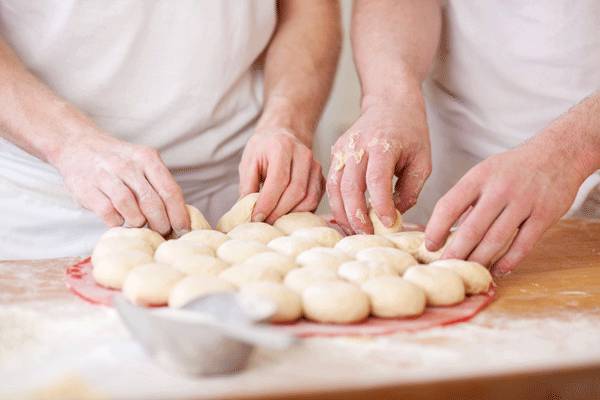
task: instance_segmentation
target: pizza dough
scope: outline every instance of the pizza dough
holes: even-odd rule
[[[287,236],[283,236],[274,239],[268,243],[268,247],[273,250],[279,253],[286,255],[295,259],[298,255],[304,251],[314,247],[318,247],[319,243],[314,240],[302,237]]]
[[[171,290],[177,282],[183,279],[185,275],[166,264],[152,263],[135,267],[128,274],[123,285],[123,293],[125,297],[135,304],[149,306],[161,306],[167,304]]]
[[[383,236],[375,235],[360,234],[356,235],[348,236],[338,242],[335,246],[335,248],[344,252],[352,257],[355,257],[357,253],[364,249],[374,247],[394,247],[393,243],[384,237]]]
[[[424,311],[426,306],[426,297],[424,291],[417,286],[397,276],[381,276],[370,279],[361,285],[361,289],[368,295],[370,302],[372,315],[383,318],[390,318],[409,317],[421,315]]]
[[[217,250],[218,257],[230,264],[237,264],[242,263],[255,254],[263,252],[271,252],[272,250],[264,244],[260,242],[235,239],[224,242]]]
[[[368,260],[363,261],[352,261],[342,264],[337,271],[338,275],[342,278],[353,283],[360,284],[374,277],[387,275],[392,276],[397,276],[396,270],[392,267],[386,264]]]
[[[116,289],[121,289],[128,273],[137,266],[153,262],[152,254],[145,251],[141,251],[136,249],[132,249],[96,255],[92,262],[93,266],[92,275],[97,283],[105,287]]]
[[[207,229],[209,230],[212,229],[210,225],[203,215],[196,207],[186,204],[186,208],[188,212],[190,219],[190,226],[192,230]]]
[[[177,270],[187,275],[217,276],[229,266],[227,263],[220,259],[215,257],[203,254],[197,254],[195,255],[186,255],[175,259],[175,261],[170,265]]]
[[[284,279],[284,284],[296,292],[301,293],[309,286],[315,283],[330,281],[340,280],[336,272],[330,268],[323,266],[310,266],[295,269],[289,272]]]
[[[360,261],[368,261],[377,263],[383,265],[385,265],[394,270],[398,274],[402,275],[408,267],[418,264],[418,262],[408,253],[398,249],[389,247],[372,247],[359,251],[356,255],[356,259]]]
[[[425,242],[422,242],[419,246],[416,252],[415,257],[418,261],[424,264],[427,264],[440,259],[445,249],[449,244],[452,240],[454,236],[454,233],[451,233],[448,237],[445,243],[441,248],[436,251],[431,251],[426,248]]]
[[[260,264],[241,264],[234,265],[222,272],[219,277],[238,287],[253,282],[261,281],[282,282],[282,274],[276,269],[266,265]]]
[[[238,225],[230,231],[229,230],[228,236],[233,239],[246,240],[254,240],[266,244],[275,238],[283,236],[283,233],[269,224],[261,222],[249,222]]]
[[[184,259],[187,257],[194,255],[202,254],[210,256],[215,256],[214,251],[209,247],[202,244],[186,240],[169,240],[162,243],[155,251],[154,258],[158,263],[173,264],[180,260]]]
[[[108,230],[101,236],[100,241],[106,238],[115,237],[120,237],[118,238],[129,237],[138,238],[143,240],[147,242],[151,245],[153,249],[156,249],[161,243],[165,241],[163,237],[158,233],[147,228],[135,228],[115,227]]]
[[[299,229],[294,231],[291,236],[296,237],[301,237],[313,240],[319,243],[320,246],[325,247],[334,247],[337,242],[344,237],[336,230],[332,228],[324,226],[318,226],[316,227],[305,228]]]
[[[182,307],[193,299],[212,293],[229,292],[233,292],[237,289],[234,285],[222,279],[217,277],[198,275],[193,275],[184,278],[175,285],[172,289],[169,296],[168,302],[168,306],[177,308]]]
[[[275,314],[269,319],[273,322],[290,322],[298,320],[302,315],[302,305],[300,296],[297,293],[280,283],[270,282],[254,282],[242,286],[240,292],[241,298],[259,298],[273,303],[276,307]]]
[[[247,259],[242,264],[246,265],[253,264],[264,265],[277,270],[283,276],[293,269],[298,266],[294,260],[294,259],[283,254],[278,253],[270,251],[272,252],[265,252],[256,254],[252,256]]]
[[[374,230],[374,235],[383,235],[391,233],[398,232],[402,229],[402,216],[400,212],[396,209],[396,219],[391,227],[387,227],[382,223],[377,214],[374,208],[369,208],[369,217],[372,223]]]
[[[132,250],[141,251],[153,256],[154,250],[150,243],[139,238],[131,237],[107,237],[109,238],[101,239],[96,245],[91,255],[92,264],[94,264],[99,257],[108,256],[118,252],[122,252]]]
[[[311,212],[292,212],[291,214],[284,215],[277,219],[273,225],[282,232],[288,235],[297,230],[305,228],[323,226],[327,226],[326,221],[322,218]]]
[[[330,268],[336,271],[342,263],[353,260],[352,258],[345,253],[335,248],[321,247],[315,247],[304,251],[296,257],[296,262],[304,267],[316,265]]]
[[[216,229],[222,232],[227,233],[239,224],[250,222],[254,208],[259,196],[259,193],[251,193],[238,200],[229,211],[220,218],[217,224]]]
[[[403,232],[398,232],[384,235],[385,237],[394,243],[395,247],[408,253],[414,256],[417,252],[418,249],[424,241],[425,237],[425,233],[421,231],[407,231]]]
[[[488,291],[493,282],[492,276],[488,270],[479,263],[454,259],[447,259],[443,260],[439,260],[429,264],[431,266],[447,268],[458,274],[462,278],[466,294],[475,294],[484,293]]]
[[[179,240],[187,240],[207,246],[216,251],[218,247],[226,241],[230,239],[228,235],[216,230],[206,229],[198,229],[190,232],[182,236]]]
[[[302,294],[303,308],[305,317],[318,322],[342,324],[359,322],[369,317],[370,307],[368,296],[359,288],[349,283],[341,281],[331,281],[329,282],[322,282],[311,285],[304,290]]]
[[[462,302],[465,296],[465,290],[463,282],[460,276],[456,273],[448,269],[426,265],[419,265],[408,268],[403,277],[406,280],[420,287],[425,292],[428,304],[432,306],[444,306],[453,305]]]

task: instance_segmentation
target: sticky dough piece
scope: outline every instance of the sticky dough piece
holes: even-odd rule
[[[169,264],[173,264],[180,260],[184,259],[187,257],[201,254],[211,256],[215,255],[214,251],[209,247],[202,244],[190,241],[174,240],[169,240],[162,243],[156,250],[154,256],[155,261],[159,263]]]
[[[314,240],[302,237],[288,236],[283,236],[274,239],[269,242],[267,246],[273,250],[277,252],[288,256],[295,259],[298,255],[304,251],[314,247],[318,247],[319,243]]]
[[[229,236],[219,231],[210,229],[198,229],[190,232],[182,236],[179,240],[186,240],[205,245],[216,251],[217,248],[226,241],[231,239]]]
[[[238,225],[230,231],[229,230],[228,236],[233,239],[246,240],[254,240],[266,244],[275,238],[283,236],[283,233],[276,228],[268,224],[261,222],[249,222]]]
[[[332,228],[324,226],[319,226],[317,227],[303,228],[294,231],[290,236],[297,237],[301,237],[312,240],[318,242],[320,246],[325,247],[334,247],[337,242],[344,237],[336,230]]]
[[[242,286],[240,290],[240,295],[244,298],[257,298],[268,301],[274,304],[276,308],[275,314],[270,319],[271,322],[290,322],[298,320],[302,315],[302,304],[300,296],[297,293],[280,283],[270,282],[254,282]]]
[[[410,266],[417,265],[418,263],[416,259],[408,253],[398,249],[389,247],[372,247],[359,251],[356,255],[356,259],[360,261],[368,261],[377,263],[383,265],[385,265],[392,269],[398,274],[402,275]]]
[[[340,266],[337,272],[340,277],[353,283],[360,284],[374,277],[387,275],[392,276],[397,276],[396,270],[388,265],[379,263],[372,261],[352,261],[344,263]]]
[[[403,227],[402,222],[402,216],[400,212],[396,209],[396,219],[391,227],[387,227],[382,223],[377,214],[374,208],[369,208],[369,217],[372,223],[374,230],[374,235],[384,235],[401,231],[402,227]]]
[[[192,300],[202,296],[214,293],[229,292],[233,292],[237,289],[234,285],[220,278],[201,275],[192,275],[181,279],[172,289],[169,295],[168,303],[169,307],[178,308],[182,307]]]
[[[432,306],[444,306],[453,305],[462,302],[465,296],[465,288],[461,277],[456,273],[446,268],[435,267],[427,265],[419,265],[408,268],[403,277],[406,280],[420,287],[425,292],[428,304]]]
[[[183,279],[185,275],[166,264],[152,263],[139,266],[132,269],[127,276],[123,285],[123,295],[134,304],[150,306],[159,306],[166,305],[168,301],[170,292],[177,282]]]
[[[340,280],[336,272],[330,268],[322,266],[310,266],[292,270],[284,277],[284,284],[296,292],[301,293],[309,286],[315,283],[329,281]]]
[[[418,249],[424,241],[425,237],[425,233],[421,231],[405,231],[403,232],[399,232],[383,235],[388,239],[394,243],[395,247],[399,249],[409,253],[414,256],[416,255]]]
[[[217,254],[219,258],[230,264],[238,264],[242,263],[252,256],[259,253],[273,251],[263,243],[256,241],[250,241],[244,240],[232,239],[225,242],[217,249]]]
[[[238,287],[253,282],[262,281],[281,282],[282,276],[278,270],[269,266],[261,264],[241,264],[234,265],[222,272],[219,277],[229,282]]]
[[[282,216],[276,220],[273,226],[282,232],[287,235],[292,234],[294,231],[305,228],[323,226],[328,226],[325,220],[316,214],[309,212],[294,212]]]
[[[360,234],[345,237],[336,244],[335,248],[344,252],[354,258],[358,252],[364,249],[374,247],[394,247],[393,243],[384,237],[377,235],[372,235]]]
[[[135,228],[115,227],[108,230],[101,236],[100,241],[106,238],[115,237],[129,237],[138,238],[143,240],[147,242],[155,249],[165,240],[160,234],[147,228]]]
[[[461,278],[465,287],[466,294],[472,295],[487,292],[492,284],[493,280],[491,275],[487,268],[478,263],[474,262],[455,259],[447,259],[443,260],[438,260],[428,265],[432,266],[446,268],[458,274]]]
[[[368,296],[358,287],[349,283],[341,281],[328,281],[314,284],[306,288],[302,294],[304,315],[309,319],[319,322],[341,324],[358,322],[367,318],[370,311],[370,306]]]
[[[216,229],[222,232],[227,233],[231,231],[235,227],[240,224],[250,222],[254,208],[259,196],[259,193],[251,193],[238,200],[229,211],[220,218],[217,224]]]
[[[134,249],[123,250],[112,253],[107,253],[98,255],[94,258],[92,274],[96,282],[102,286],[114,289],[121,289],[128,273],[135,267],[149,263],[153,261],[151,253]]]
[[[312,266],[314,265],[327,267],[335,271],[345,262],[353,260],[350,256],[338,249],[325,247],[315,247],[304,251],[296,257],[296,262],[304,267]]]
[[[274,252],[263,252],[254,255],[245,260],[242,264],[246,265],[250,265],[254,264],[259,265],[264,265],[277,270],[283,277],[290,271],[298,266],[294,260],[294,259],[286,255]]]
[[[371,313],[375,316],[383,318],[396,318],[418,316],[424,312],[426,304],[426,296],[424,291],[417,286],[397,276],[381,276],[370,279],[361,285],[362,290],[368,295],[371,306]]]
[[[212,229],[212,228],[200,210],[193,206],[186,203],[186,208],[188,212],[190,219],[190,226],[192,230],[207,229]]]
[[[445,243],[441,248],[436,251],[429,251],[426,247],[425,242],[422,242],[416,252],[415,257],[419,262],[426,264],[436,261],[440,259],[445,249],[451,242],[455,234],[453,231],[448,237]]]

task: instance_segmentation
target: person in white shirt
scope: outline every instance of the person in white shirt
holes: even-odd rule
[[[350,146],[363,152],[360,157],[351,157],[330,170],[327,183],[330,204],[335,218],[349,232],[372,232],[372,226],[366,216],[365,190],[381,221],[390,226],[394,221],[396,208],[403,212],[418,204],[407,215],[422,223],[431,215],[426,227],[426,245],[431,251],[441,248],[452,225],[458,224],[456,235],[442,257],[466,259],[488,264],[494,260],[493,271],[497,274],[507,274],[527,255],[546,230],[570,209],[576,210],[590,191],[600,180],[596,172],[600,165],[600,3],[595,0],[503,1],[450,0],[357,0],[353,14],[352,37],[355,59],[362,87],[362,115],[335,145],[331,154],[339,154]],[[431,177],[420,196],[421,189],[431,172]],[[394,188],[390,183],[395,175],[398,179]]]
[[[332,84],[340,46],[339,6],[336,1],[264,0],[177,1],[151,0],[90,1],[56,0],[33,2],[2,0],[0,4],[0,237],[0,259],[45,258],[88,254],[96,240],[108,226],[149,227],[163,234],[190,229],[184,202],[197,206],[214,223],[241,195],[261,190],[253,219],[272,222],[279,216],[294,210],[313,210],[319,202],[324,186],[320,166],[310,153],[314,130]]]

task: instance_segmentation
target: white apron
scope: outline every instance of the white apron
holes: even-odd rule
[[[187,202],[200,208],[212,223],[233,204],[237,196],[237,166],[244,146],[262,107],[262,75],[252,65],[268,44],[276,23],[275,2],[259,0],[179,1],[130,0],[102,1],[48,0],[42,1],[0,0],[0,33],[30,69],[59,95],[78,107],[106,131],[123,140],[156,147],[183,189]],[[81,208],[71,199],[55,169],[0,138],[0,259],[28,259],[89,254],[94,242],[106,228],[94,214]]]

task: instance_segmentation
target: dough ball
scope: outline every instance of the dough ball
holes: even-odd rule
[[[242,263],[252,256],[259,253],[266,252],[271,252],[272,250],[264,244],[257,241],[253,241],[233,239],[225,242],[217,249],[217,254],[219,258],[230,264],[238,264]]]
[[[274,239],[268,243],[268,247],[277,252],[286,255],[295,259],[300,253],[311,248],[320,246],[318,242],[314,240],[302,237],[286,236],[282,236]]]
[[[112,253],[107,253],[95,256],[93,263],[92,275],[97,283],[105,287],[116,289],[121,289],[128,273],[137,266],[153,262],[153,258],[151,253],[134,249],[123,250]]]
[[[383,236],[375,235],[359,234],[357,235],[347,236],[338,242],[335,247],[336,249],[340,250],[354,258],[358,252],[364,249],[374,247],[394,247],[393,243],[384,237]]]
[[[92,253],[91,260],[94,265],[96,259],[107,255],[111,255],[118,252],[129,251],[133,251],[133,250],[145,252],[151,255],[155,252],[150,243],[142,239],[133,237],[109,237],[100,240],[96,245]]]
[[[334,247],[337,242],[344,237],[336,230],[332,228],[324,226],[318,226],[316,227],[305,228],[299,229],[294,231],[291,236],[296,237],[300,237],[313,240],[319,243],[320,246],[325,247]]]
[[[168,301],[170,292],[177,282],[183,279],[185,275],[166,264],[152,263],[135,267],[128,274],[123,285],[123,295],[134,304],[150,306],[159,306],[166,305]]]
[[[444,245],[439,250],[435,251],[430,251],[427,249],[424,241],[421,243],[416,252],[415,257],[420,263],[427,264],[436,261],[440,259],[445,249],[452,240],[454,236],[454,233],[451,233],[448,237]]]
[[[256,254],[250,257],[245,261],[241,264],[247,265],[251,264],[264,265],[277,270],[281,275],[281,276],[285,276],[289,271],[297,267],[297,265],[293,258],[282,254],[270,251]]]
[[[404,232],[398,232],[384,235],[385,237],[394,243],[395,247],[410,254],[414,256],[420,246],[424,241],[425,237],[425,233],[420,231],[406,231]]]
[[[466,294],[475,294],[484,293],[488,291],[493,281],[492,277],[487,268],[476,262],[466,261],[455,259],[446,259],[444,260],[439,260],[429,264],[431,266],[447,268],[458,274],[462,278]]]
[[[275,314],[269,319],[273,322],[289,322],[298,320],[302,315],[302,305],[300,296],[297,293],[280,283],[270,282],[254,282],[242,286],[240,292],[241,298],[258,298],[273,303],[276,307]]]
[[[174,262],[170,265],[175,269],[187,275],[194,275],[217,276],[223,271],[229,267],[227,263],[220,259],[215,257],[203,254],[197,254],[195,255],[188,255],[176,258]]]
[[[194,255],[202,254],[210,256],[215,256],[214,252],[210,247],[187,240],[184,241],[180,240],[169,240],[162,243],[155,251],[154,258],[158,263],[173,264],[180,260],[188,257]]]
[[[374,230],[374,235],[383,235],[391,233],[398,232],[402,229],[402,216],[400,212],[396,209],[396,219],[394,223],[391,227],[387,227],[382,223],[377,214],[374,208],[369,208],[369,217],[372,223]]]
[[[284,277],[284,284],[291,289],[299,293],[301,293],[309,286],[315,283],[329,281],[340,280],[336,272],[330,268],[323,266],[310,266],[308,267],[298,268],[291,271]]]
[[[321,247],[315,247],[304,251],[296,257],[296,262],[304,267],[312,266],[314,265],[327,267],[337,271],[340,265],[347,261],[351,261],[353,259],[345,253],[335,248]]]
[[[280,231],[267,223],[259,222],[249,222],[238,225],[228,233],[229,237],[233,239],[246,240],[254,240],[266,244],[272,240],[283,235]]]
[[[368,295],[371,306],[371,313],[375,316],[383,318],[395,318],[416,316],[420,315],[424,312],[426,304],[426,297],[424,291],[417,286],[397,276],[380,276],[370,279],[361,285],[361,289]]]
[[[160,234],[147,228],[135,228],[115,227],[110,229],[103,234],[100,239],[103,239],[111,237],[128,237],[139,238],[147,242],[155,249],[165,240]]]
[[[191,228],[193,230],[207,229],[208,230],[212,229],[210,225],[204,216],[196,207],[186,204],[186,208],[188,212],[190,218]]]
[[[458,274],[446,268],[435,267],[427,265],[419,265],[408,268],[403,277],[406,280],[420,287],[425,292],[427,300],[427,304],[434,306],[442,306],[453,305],[462,302],[465,296],[465,290],[463,282]]]
[[[252,213],[259,196],[259,193],[251,193],[238,200],[229,211],[222,216],[217,223],[216,229],[222,232],[227,233],[232,230],[235,226],[251,221]]]
[[[207,246],[216,251],[218,247],[226,241],[230,239],[229,236],[219,231],[208,229],[198,229],[190,232],[182,236],[179,240],[187,240]]]
[[[218,277],[199,275],[192,275],[184,278],[175,285],[172,289],[169,296],[168,305],[171,307],[177,308],[182,307],[192,300],[202,296],[214,293],[227,292],[234,292],[237,288],[230,283]]]
[[[392,276],[397,276],[396,270],[392,267],[386,264],[373,261],[350,261],[342,264],[339,268],[337,272],[340,277],[353,283],[360,284],[374,277],[387,275]]]
[[[281,282],[282,276],[278,270],[269,266],[260,264],[243,264],[234,265],[222,272],[219,277],[238,287],[253,282],[262,281]]]
[[[372,247],[359,251],[356,255],[356,259],[362,261],[370,261],[378,264],[385,265],[394,270],[398,274],[402,275],[408,267],[419,264],[409,253],[408,253],[398,249],[389,247]]]
[[[292,212],[277,219],[273,225],[282,232],[288,235],[299,229],[322,226],[327,226],[326,221],[322,218],[311,212]]]
[[[342,324],[359,322],[369,317],[370,307],[368,296],[359,288],[349,283],[341,281],[328,281],[314,284],[306,288],[302,294],[304,314],[307,318],[318,322]]]

